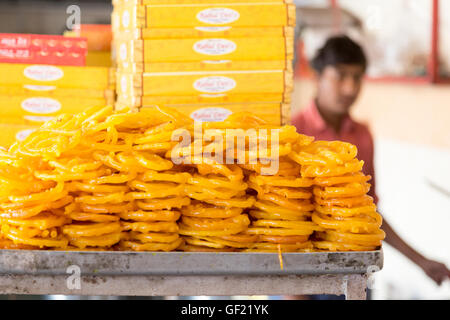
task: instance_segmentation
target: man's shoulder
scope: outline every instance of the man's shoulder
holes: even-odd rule
[[[309,123],[314,122],[314,114],[313,109],[312,111],[313,106],[310,106],[303,108],[294,113],[291,119],[291,123],[298,128],[302,128],[303,127]]]
[[[353,131],[361,137],[368,139],[373,140],[373,137],[369,126],[367,123],[359,121],[356,121],[352,119],[353,125]]]
[[[305,122],[306,115],[305,114],[305,109],[298,111],[292,115],[291,122],[294,125],[299,125]]]
[[[353,129],[358,131],[362,133],[365,132],[363,133],[371,134],[370,128],[367,122],[358,120],[356,120],[352,117],[350,117],[352,124]]]

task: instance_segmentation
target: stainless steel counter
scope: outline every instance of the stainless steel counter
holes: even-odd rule
[[[281,269],[278,253],[219,253],[157,252],[100,252],[0,250],[0,293],[36,294],[109,295],[151,295],[155,296],[178,295],[268,295],[291,294],[317,294],[321,293],[346,294],[348,298],[364,299],[367,275],[383,267],[383,250],[364,252],[282,253],[283,269]]]

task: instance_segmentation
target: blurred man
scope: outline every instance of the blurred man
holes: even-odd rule
[[[311,64],[315,71],[316,89],[316,97],[309,107],[294,117],[292,122],[296,126],[298,131],[307,135],[315,136],[317,140],[340,140],[349,142],[358,146],[358,158],[364,161],[364,173],[372,176],[370,193],[376,204],[378,200],[375,190],[374,147],[372,135],[366,126],[353,120],[348,112],[359,95],[367,64],[367,59],[361,47],[346,36],[337,36],[328,39],[323,47],[319,49]],[[387,233],[385,241],[398,250],[416,264],[432,279],[439,285],[446,279],[450,277],[450,272],[444,264],[428,259],[409,246],[391,227],[385,219],[381,228]]]

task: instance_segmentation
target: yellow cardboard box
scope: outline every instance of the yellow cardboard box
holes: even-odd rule
[[[89,99],[81,97],[62,97],[58,98],[54,97],[32,96],[0,96],[0,119],[10,119],[7,121],[13,121],[17,124],[41,124],[60,114],[66,113],[69,114],[76,114],[90,107],[101,106],[107,106],[107,103],[105,99]],[[0,122],[4,122],[4,120],[0,120]]]
[[[31,97],[36,96],[61,98],[64,97],[72,97],[77,98],[81,97],[89,99],[105,99],[106,102],[110,104],[114,102],[115,90],[109,89],[99,90],[95,89],[69,88],[64,88],[53,86],[31,85],[25,85],[21,86],[0,86],[0,96],[26,96]]]
[[[144,5],[160,4],[167,5],[194,4],[207,4],[240,3],[281,3],[292,4],[294,0],[112,0],[113,6],[118,6],[129,3]]]
[[[233,3],[226,1],[219,3],[202,3],[164,4],[148,3],[141,5],[142,1],[138,0],[129,0],[115,5],[114,11],[113,28],[127,30],[139,28],[165,28],[188,27],[200,27],[223,26],[246,27],[289,26],[295,26],[296,18],[296,8],[294,4],[279,1],[265,2],[247,2]]]
[[[291,94],[287,93],[258,93],[256,94],[223,94],[193,95],[181,96],[177,95],[165,96],[119,96],[116,105],[119,105],[131,107],[135,107],[161,105],[174,106],[172,105],[189,104],[206,105],[228,103],[291,103]]]
[[[112,65],[112,61],[111,52],[109,51],[88,51],[88,53],[86,57],[86,66],[109,67],[113,66]]]
[[[283,37],[294,39],[294,27],[234,27],[228,26],[226,27],[197,27],[175,28],[153,28],[124,30],[117,30],[114,35],[116,39],[128,40],[153,39],[181,39],[188,38],[192,39],[207,38],[262,38],[260,37],[277,38]]]
[[[252,94],[291,93],[293,88],[293,77],[292,72],[280,70],[263,70],[261,71],[231,71],[209,72],[169,72],[136,74],[122,73],[117,72],[117,94],[122,97],[126,96],[130,97],[135,96],[169,96],[174,95],[183,96],[194,95],[192,96],[205,95],[230,94]]]
[[[22,124],[7,123],[8,119],[3,119],[1,120],[7,122],[5,123],[0,123],[0,130],[2,133],[0,136],[0,147],[8,148],[15,142],[24,140],[28,135],[40,127],[37,126]],[[14,123],[14,120],[10,121]]]
[[[205,61],[183,62],[169,62],[147,63],[130,63],[126,62],[118,64],[118,71],[124,73],[143,73],[166,72],[173,72],[214,71],[240,71],[263,70],[285,70],[292,71],[293,69],[292,62],[288,60],[275,60],[253,61],[239,60],[235,61],[229,60],[225,60],[221,61]]]
[[[182,113],[190,117],[194,120],[204,122],[212,122],[223,121],[230,115],[237,112],[246,111],[250,111],[257,116],[266,121],[271,125],[277,125],[288,124],[290,121],[290,104],[270,103],[234,103],[232,104],[218,104],[196,105],[165,105],[175,108]],[[119,104],[117,108],[120,109],[121,105]]]
[[[35,85],[54,86],[64,88],[81,88],[101,90],[113,88],[115,70],[111,68],[101,67],[86,67],[64,66],[38,65],[12,64],[0,63],[0,86],[5,85],[12,86]]]
[[[261,38],[217,38],[195,39],[163,39],[136,40],[126,41],[116,40],[115,42],[118,62],[140,63],[141,62],[177,62],[196,61],[251,60],[293,60],[293,38],[276,37],[274,38],[264,37]]]
[[[193,120],[202,122],[221,121],[225,120],[228,116],[236,112],[249,111],[264,120],[271,125],[282,125],[290,122],[290,104],[220,104],[218,105],[199,106],[197,105],[183,105],[173,106],[179,111],[191,117]]]

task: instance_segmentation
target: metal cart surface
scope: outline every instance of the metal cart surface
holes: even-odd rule
[[[383,250],[360,252],[282,253],[283,270],[277,253],[244,253],[136,252],[50,251],[0,250],[0,294],[28,294],[99,295],[122,296],[188,296],[277,295],[344,294],[347,299],[366,299],[367,280],[371,273],[380,270],[383,266]]]

